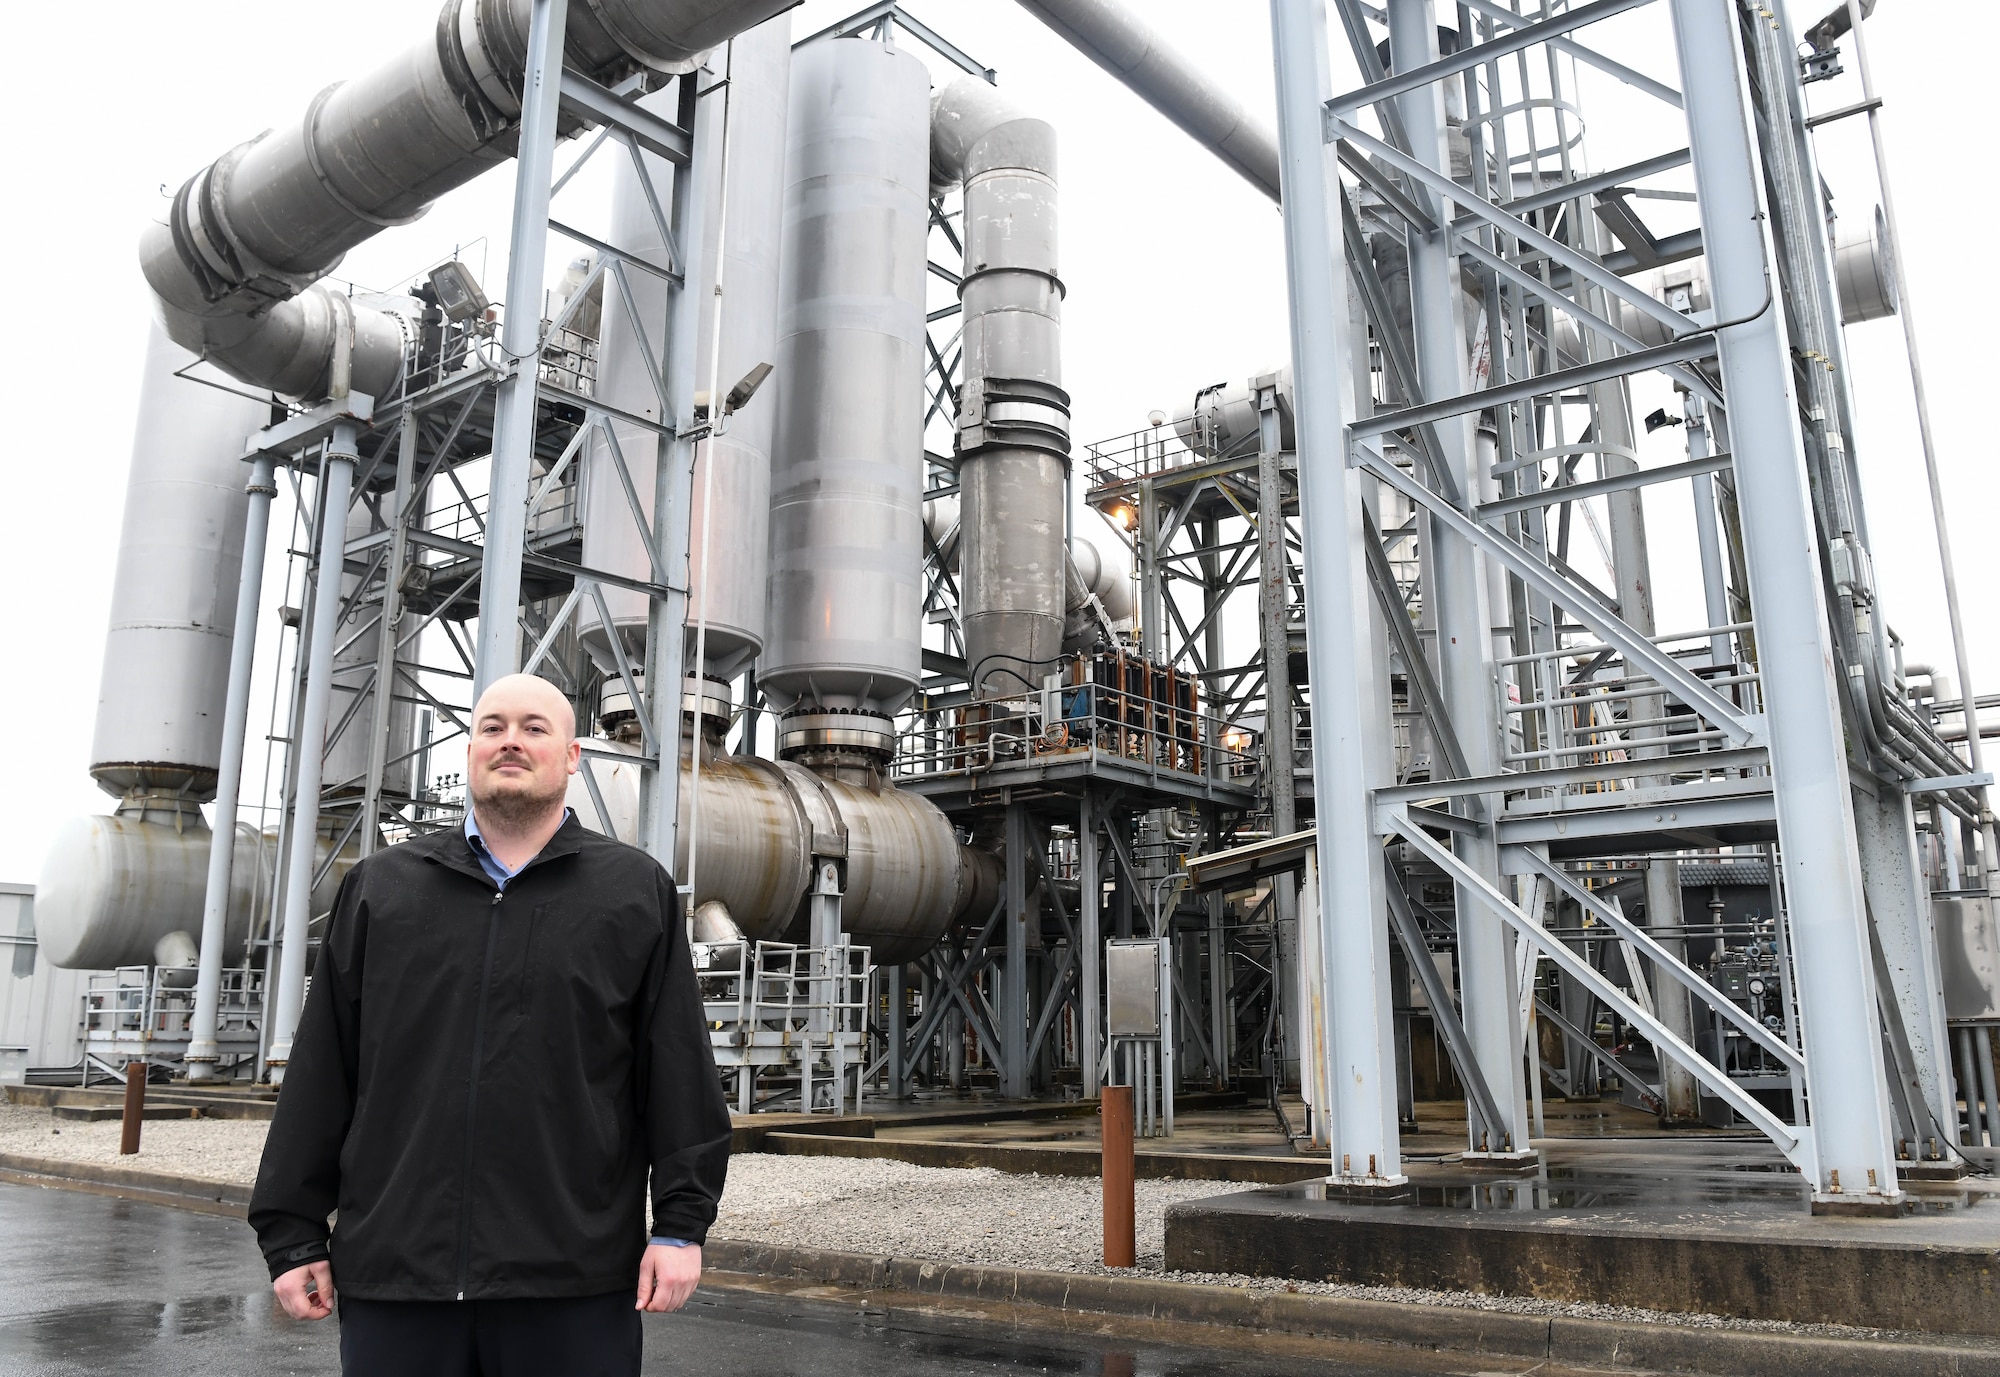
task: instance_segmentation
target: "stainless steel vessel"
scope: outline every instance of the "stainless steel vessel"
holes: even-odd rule
[[[964,370],[956,435],[963,505],[961,613],[970,680],[977,694],[1012,694],[1035,688],[1062,651],[1066,578],[1065,478],[1069,445],[1069,397],[1061,385],[1060,311],[1063,289],[1058,275],[1054,130],[1046,122],[1023,115],[984,80],[965,76],[938,93],[932,113],[932,177],[938,184],[962,181],[964,189]]]
[[[920,679],[922,421],[927,209],[928,74],[920,59],[869,39],[843,38],[809,44],[794,55],[780,277],[779,402],[772,473],[768,642],[758,669],[764,692],[781,708],[809,705],[892,714],[909,700]]]
[[[845,855],[842,931],[851,942],[869,946],[878,965],[909,961],[929,950],[956,917],[989,911],[998,894],[998,862],[990,854],[962,845],[949,821],[929,801],[891,788],[867,771],[816,771],[792,763],[726,756],[706,741],[701,765],[700,858],[691,910],[719,902],[732,922],[751,940],[807,941],[806,897],[814,855]],[[594,753],[591,771],[610,816],[612,834],[630,842],[637,837],[641,769],[633,747],[599,738],[585,744]],[[691,759],[684,741],[676,875],[687,874]],[[587,786],[579,775],[571,784],[568,801],[586,827],[605,830]]]
[[[712,397],[776,355],[778,246],[791,59],[788,13],[734,38],[727,59],[726,212],[720,195],[711,195],[699,349],[699,387]],[[771,451],[778,383],[773,380],[725,422],[726,431],[697,447],[688,575],[690,652],[696,619],[706,614],[704,675],[729,680],[764,646]],[[585,565],[636,577],[648,577],[650,564],[608,444],[594,437],[584,459]],[[657,420],[661,406],[623,296],[615,287],[605,293],[595,395],[623,411]],[[616,163],[610,242],[665,267],[669,258],[643,184],[629,157]],[[652,513],[657,446],[654,433],[638,425],[612,423],[642,511]],[[648,602],[642,594],[606,587],[606,606],[635,660],[643,648]],[[626,273],[657,355],[659,324],[665,317],[666,283],[650,273]],[[663,205],[676,171],[665,159],[641,154]],[[722,243],[720,369],[715,367],[717,242]],[[593,607],[583,615],[586,642],[601,650],[607,646]]]

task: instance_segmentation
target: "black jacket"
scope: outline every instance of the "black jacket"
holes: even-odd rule
[[[633,1287],[647,1236],[644,1202],[650,1168],[654,1233],[703,1242],[724,1186],[731,1125],[712,1057],[673,880],[648,854],[585,829],[572,817],[501,894],[455,828],[389,848],[357,864],[343,881],[321,948],[248,1212],[273,1276],[330,1253],[338,1291],[360,1299],[409,1300],[587,1296]]]

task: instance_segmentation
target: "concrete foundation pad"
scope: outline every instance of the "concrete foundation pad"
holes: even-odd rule
[[[1904,1213],[1893,1219],[1817,1217],[1809,1210],[1804,1184],[1746,1150],[1738,1160],[1709,1161],[1647,1181],[1573,1161],[1551,1164],[1534,1181],[1498,1181],[1451,1166],[1423,1170],[1414,1201],[1373,1203],[1342,1198],[1309,1181],[1169,1206],[1166,1220],[1166,1267],[1173,1271],[1244,1274],[1608,1304],[1683,1313],[1959,1335],[2000,1336],[2000,1197],[1985,1186],[1912,1192]]]

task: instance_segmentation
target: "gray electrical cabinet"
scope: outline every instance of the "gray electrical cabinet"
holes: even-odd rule
[[[1159,1036],[1161,955],[1159,941],[1143,939],[1113,939],[1106,943],[1105,958],[1107,1035],[1112,1038],[1150,1038]]]
[[[2000,930],[1996,925],[1993,901],[1984,895],[1936,900],[1933,905],[1934,925],[1941,968],[1947,1019],[1956,1022],[1980,1022],[2000,1019]]]

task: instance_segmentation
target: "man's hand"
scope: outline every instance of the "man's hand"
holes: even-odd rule
[[[671,1312],[681,1309],[696,1288],[701,1272],[701,1247],[693,1244],[681,1247],[659,1244],[647,1246],[641,1261],[635,1309],[653,1312]]]
[[[329,1261],[323,1259],[293,1269],[280,1275],[273,1283],[273,1289],[279,1303],[287,1315],[296,1320],[319,1320],[333,1314],[335,1297]]]

